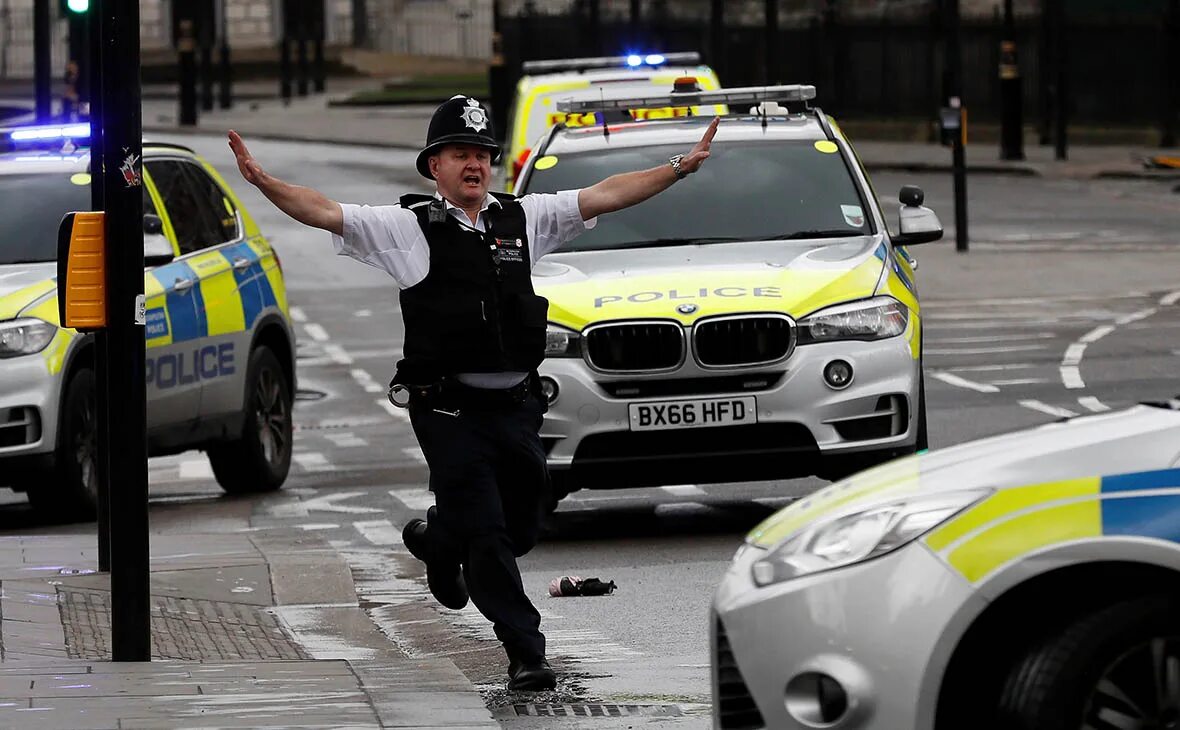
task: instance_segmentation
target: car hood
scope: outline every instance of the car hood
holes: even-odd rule
[[[56,289],[56,262],[30,264],[14,264],[0,266],[0,320],[15,318],[25,309]]]
[[[903,458],[849,477],[777,512],[752,530],[747,541],[762,547],[771,547],[817,519],[857,512],[908,497],[970,489],[1005,489],[1077,479],[1167,469],[1180,463],[1180,410],[1143,405],[1120,411],[1081,417]]]
[[[873,296],[880,280],[885,256],[885,245],[879,236],[867,236],[841,241],[769,241],[560,253],[548,255],[532,270],[536,291],[550,300],[549,321],[577,330],[597,321],[639,318],[676,319],[688,325],[700,317],[736,312],[757,311],[784,312],[798,318],[832,304]]]

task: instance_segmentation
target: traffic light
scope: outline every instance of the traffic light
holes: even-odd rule
[[[90,0],[59,0],[59,16],[64,17],[71,15],[79,15],[87,13],[90,8]]]

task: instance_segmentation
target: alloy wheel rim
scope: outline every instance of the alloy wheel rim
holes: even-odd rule
[[[288,433],[289,415],[286,404],[282,396],[282,389],[280,381],[274,372],[268,368],[262,370],[255,391],[255,418],[264,458],[269,464],[276,465],[282,460],[289,445]]]
[[[1081,730],[1180,730],[1180,637],[1154,637],[1148,641],[1134,647],[1117,658],[1107,667],[1095,684],[1087,701]]]
[[[96,428],[95,399],[93,394],[86,394],[74,414],[78,425],[73,436],[74,455],[80,478],[80,483],[84,491],[93,499],[97,500],[97,437]]]

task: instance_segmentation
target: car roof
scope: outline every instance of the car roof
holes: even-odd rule
[[[556,129],[543,154],[569,154],[587,151],[599,151],[611,147],[633,147],[669,144],[696,144],[712,117],[699,116],[609,124],[609,136],[604,135],[602,126]],[[781,141],[816,141],[829,139],[815,113],[804,114],[772,114],[767,117],[764,129],[762,116],[747,114],[732,114],[721,117],[719,129],[724,131],[724,142],[772,140]]]
[[[71,151],[40,149],[18,149],[0,153],[0,175],[11,174],[82,172],[88,170],[90,159],[90,151],[88,147],[79,147]],[[168,142],[146,140],[142,143],[144,156],[151,157],[166,155],[176,155],[197,158],[195,151],[185,146]]]
[[[523,76],[519,82],[521,90],[528,90],[537,85],[568,81],[586,81],[592,83],[599,83],[647,80],[655,76],[679,73],[688,76],[704,74],[714,75],[714,71],[707,65],[668,65],[653,66],[587,69],[582,71],[575,70]]]

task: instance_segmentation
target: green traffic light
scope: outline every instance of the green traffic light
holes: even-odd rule
[[[90,0],[67,0],[67,6],[70,11],[76,13],[84,13],[89,10]]]

